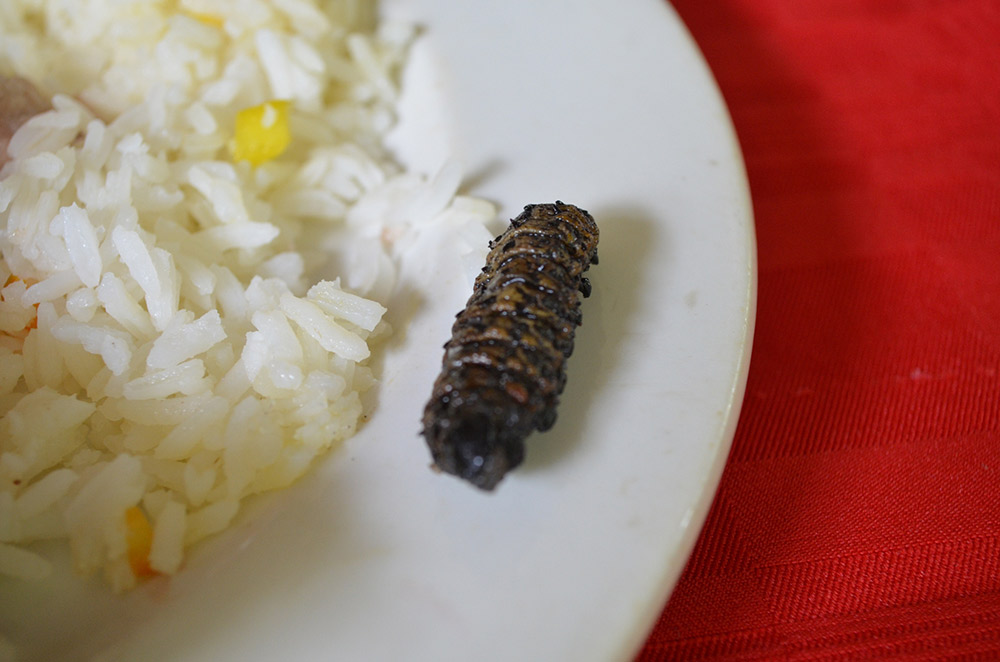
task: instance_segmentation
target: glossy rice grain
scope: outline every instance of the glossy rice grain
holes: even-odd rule
[[[566,382],[565,362],[572,352],[576,327],[581,323],[580,296],[590,295],[590,283],[583,275],[597,259],[598,227],[588,212],[560,202],[527,206],[504,233],[491,242],[486,264],[475,282],[472,295],[452,326],[452,338],[446,343],[443,364],[423,416],[423,434],[437,468],[460,477],[485,490],[492,490],[508,471],[523,462],[525,440],[534,430],[546,430],[554,424],[559,397]]]

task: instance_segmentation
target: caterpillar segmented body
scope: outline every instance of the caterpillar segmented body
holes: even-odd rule
[[[565,362],[572,352],[576,327],[581,323],[580,295],[590,296],[590,282],[583,276],[591,264],[597,262],[598,227],[588,212],[562,202],[526,206],[504,233],[492,241],[485,266],[476,279],[471,297],[454,322],[451,339],[446,343],[443,364],[423,416],[423,434],[437,468],[460,477],[485,490],[492,490],[508,471],[523,461],[525,439],[535,430],[546,430],[555,422],[558,400],[566,381]]]

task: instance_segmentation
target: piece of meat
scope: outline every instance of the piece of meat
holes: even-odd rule
[[[8,77],[0,76],[0,168],[8,161],[7,147],[11,138],[21,125],[32,117],[50,109],[50,104],[35,87],[30,81],[20,77]]]
[[[574,331],[581,321],[580,294],[590,295],[590,283],[583,275],[597,259],[598,227],[588,212],[562,202],[527,206],[504,233],[491,242],[487,262],[475,282],[472,295],[452,326],[452,338],[446,343],[442,368],[424,412],[422,433],[430,449],[434,464],[441,470],[460,477],[485,490],[492,490],[508,471],[523,461],[525,439],[535,430],[546,430],[555,422],[558,399],[566,382],[565,361],[573,351]]]

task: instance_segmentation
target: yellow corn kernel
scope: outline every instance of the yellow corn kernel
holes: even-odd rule
[[[234,136],[229,145],[234,160],[245,160],[256,166],[275,158],[285,151],[291,140],[291,135],[288,122],[288,101],[271,101],[240,111],[236,117]]]
[[[138,578],[149,577],[157,574],[155,570],[151,568],[149,561],[149,555],[151,548],[153,533],[152,527],[141,508],[134,506],[125,511],[127,554],[129,564],[134,575]]]

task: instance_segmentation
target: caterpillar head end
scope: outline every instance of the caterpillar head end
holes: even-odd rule
[[[524,456],[524,443],[519,439],[514,439],[497,429],[486,416],[466,416],[447,426],[436,425],[423,431],[432,455],[434,465],[440,470],[466,480],[482,490],[492,491],[507,472],[521,463]]]

